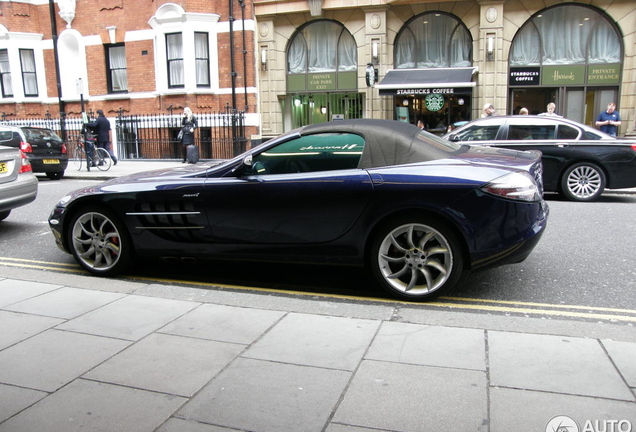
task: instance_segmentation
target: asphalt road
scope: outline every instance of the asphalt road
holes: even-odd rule
[[[543,238],[533,253],[525,262],[466,275],[459,283],[452,297],[476,300],[523,303],[627,309],[636,314],[636,224],[634,217],[636,206],[636,195],[607,193],[596,203],[574,203],[561,200],[557,195],[547,196],[551,211],[549,225]],[[202,266],[168,266],[162,263],[151,262],[137,266],[128,276],[154,278],[225,285],[251,286],[325,294],[343,294],[364,297],[386,298],[382,291],[375,290],[365,272],[357,269],[242,263],[220,263]],[[48,215],[56,202],[70,190],[97,183],[92,181],[66,179],[53,181],[40,177],[38,198],[34,203],[15,210],[0,226],[0,263],[10,263],[15,266],[40,266],[58,268],[76,268],[73,258],[57,249],[47,224]]]

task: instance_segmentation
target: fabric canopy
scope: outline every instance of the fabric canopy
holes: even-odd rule
[[[374,86],[379,89],[381,95],[395,95],[424,94],[437,93],[441,94],[464,93],[470,93],[476,84],[472,79],[473,74],[477,71],[477,67],[458,67],[456,68],[401,69],[397,69],[389,70],[381,82]]]

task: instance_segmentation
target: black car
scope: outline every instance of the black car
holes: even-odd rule
[[[27,156],[34,173],[45,173],[48,178],[55,180],[61,179],[63,176],[68,164],[68,158],[67,147],[63,140],[54,132],[50,129],[45,128],[21,126],[12,126],[0,125],[0,145],[11,147],[18,148]]]
[[[511,116],[489,117],[473,121],[451,132],[443,137],[453,142],[474,145],[486,145],[521,150],[538,150],[542,152],[544,187],[546,191],[559,192],[569,199],[576,201],[594,201],[607,189],[636,188],[636,141],[613,137],[588,126],[567,119],[551,116],[538,116],[518,115]]]
[[[548,209],[542,198],[540,153],[473,147],[452,143],[403,122],[366,119],[331,122],[303,127],[267,142],[232,160],[143,173],[116,179],[70,193],[55,206],[48,220],[58,245],[93,274],[107,276],[121,273],[138,257],[158,257],[170,262],[189,262],[206,259],[228,259],[247,263],[254,260],[296,263],[321,263],[366,266],[379,285],[398,298],[421,301],[448,292],[464,271],[521,262],[531,253],[547,225]]]

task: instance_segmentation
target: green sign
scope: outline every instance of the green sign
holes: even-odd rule
[[[588,71],[587,80],[588,84],[620,84],[620,64],[605,64],[603,65],[588,65]]]
[[[585,84],[586,78],[586,65],[560,65],[558,66],[544,66],[541,75],[542,85],[581,85]]]
[[[336,72],[331,73],[312,73],[308,74],[308,91],[317,90],[336,90]]]
[[[425,105],[428,110],[432,112],[436,112],[442,109],[444,105],[444,96],[440,94],[428,94],[425,98]]]
[[[293,92],[302,92],[306,91],[306,74],[291,74],[287,76],[287,87],[288,91]]]

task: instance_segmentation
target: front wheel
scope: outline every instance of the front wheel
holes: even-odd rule
[[[413,301],[429,300],[450,292],[461,275],[463,268],[463,260],[461,246],[455,235],[444,225],[438,221],[424,219],[420,217],[398,218],[387,224],[378,232],[371,249],[371,268],[377,282],[387,291],[398,298]]]
[[[73,158],[74,166],[79,172],[82,168],[82,165],[85,157],[84,153],[79,146],[77,147],[76,147],[73,153]]]
[[[595,164],[586,162],[582,162],[573,165],[567,169],[562,178],[561,183],[561,190],[567,199],[574,201],[594,201],[601,195],[605,188],[606,180],[603,170]]]
[[[129,265],[132,260],[133,252],[133,246],[124,225],[108,211],[97,208],[87,208],[79,211],[72,217],[68,232],[68,242],[71,251],[75,258],[85,269],[94,274],[102,276],[111,276],[123,272]]]
[[[106,171],[110,169],[112,162],[109,152],[103,148],[96,148],[94,154],[94,161],[98,169],[102,171]]]

